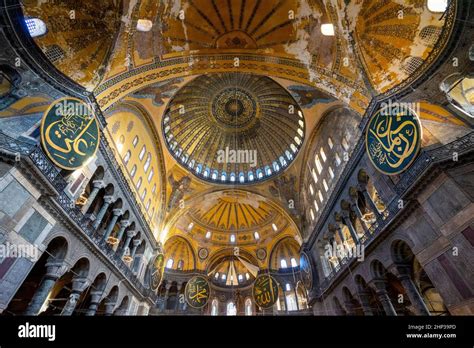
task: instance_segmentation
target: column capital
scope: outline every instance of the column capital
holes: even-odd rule
[[[125,233],[127,233],[127,237],[129,238],[133,238],[135,235],[136,237],[137,231],[133,230],[129,230]]]
[[[374,279],[369,282],[369,285],[372,285],[375,289],[377,293],[382,293],[386,292],[386,289],[387,281],[384,279],[377,278],[379,279]]]
[[[138,247],[142,242],[142,240],[140,239],[134,239],[132,242],[134,247]]]
[[[131,225],[131,221],[127,220],[121,220],[119,223],[122,228],[125,228]]]
[[[74,277],[72,281],[72,292],[78,293],[82,293],[90,284],[91,283],[86,277],[78,276],[79,277]]]
[[[113,202],[113,198],[115,197],[111,196],[104,196],[104,205],[105,203],[109,204]]]
[[[91,183],[93,183],[93,188],[101,189],[101,188],[105,187],[105,184],[103,180],[95,180]]]
[[[123,214],[123,210],[121,209],[113,209],[112,212],[114,216],[119,216]]]

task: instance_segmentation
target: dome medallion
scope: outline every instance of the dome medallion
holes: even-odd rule
[[[208,182],[233,185],[260,182],[281,173],[293,162],[304,141],[305,125],[303,114],[297,103],[283,87],[268,77],[248,74],[232,73],[202,75],[189,82],[172,98],[166,110],[162,125],[167,147],[176,160],[200,178]]]

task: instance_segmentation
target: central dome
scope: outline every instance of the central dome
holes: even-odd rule
[[[281,172],[289,166],[296,156],[303,143],[305,126],[303,114],[297,103],[287,91],[275,81],[264,76],[236,73],[201,75],[184,86],[171,100],[166,110],[162,125],[167,146],[174,158],[201,179],[215,183],[230,184],[247,184],[267,179]]]

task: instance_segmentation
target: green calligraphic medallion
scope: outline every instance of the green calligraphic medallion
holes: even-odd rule
[[[417,116],[411,109],[392,106],[390,107],[382,108],[375,113],[369,122],[366,135],[366,147],[367,153],[373,165],[381,172],[388,175],[393,175],[398,174],[406,170],[416,158],[421,146],[421,127]]]
[[[267,309],[271,307],[275,304],[278,299],[278,283],[274,278],[269,275],[264,274],[257,277],[254,283],[253,290],[253,295],[255,303],[261,308]]]
[[[98,148],[100,137],[100,131],[98,123],[91,108],[81,100],[69,97],[59,99],[52,103],[46,112],[43,117],[40,131],[41,133],[41,142],[44,150],[51,161],[60,168],[68,170],[74,170],[80,168],[90,159],[94,156]]]
[[[186,285],[185,292],[185,300],[191,307],[196,308],[200,308],[204,307],[207,303],[209,299],[210,295],[210,288],[207,279],[201,276],[195,276],[190,279]]]
[[[149,275],[150,288],[154,291],[156,291],[160,285],[162,280],[164,269],[164,255],[160,253],[155,258],[151,267]]]
[[[302,252],[300,256],[300,274],[302,278],[303,283],[305,287],[308,291],[312,288],[313,279],[312,274],[312,269],[310,261],[308,255],[304,252]]]

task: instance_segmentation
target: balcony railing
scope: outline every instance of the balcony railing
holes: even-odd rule
[[[42,174],[54,188],[57,192],[57,195],[53,196],[52,200],[56,202],[66,214],[92,241],[125,277],[144,297],[149,297],[155,300],[156,296],[151,290],[145,287],[133,273],[128,266],[117,254],[88,224],[89,220],[64,191],[68,184],[61,174],[59,170],[46,156],[40,147],[15,139],[7,135],[0,131],[0,149],[7,152],[12,156],[20,160],[24,157],[28,158]]]
[[[448,161],[454,161],[466,154],[474,151],[474,132],[472,132],[448,144],[426,151],[422,151],[413,164],[401,177],[399,181],[394,186],[394,190],[397,195],[391,202],[386,210],[382,213],[383,218],[375,221],[368,230],[369,233],[360,238],[359,243],[363,244],[365,248],[370,245],[373,240],[377,238],[394,219],[410,202],[405,202],[402,209],[399,203],[400,199],[405,197],[407,193],[424,175],[433,165],[442,163]],[[326,276],[321,282],[316,290],[316,296],[320,296],[333,282],[338,276],[344,273],[344,270],[348,269],[357,256],[358,255],[345,256],[333,271]],[[332,211],[332,206],[328,205],[327,210]],[[342,183],[348,178],[340,178]],[[333,197],[334,202],[337,197]]]

